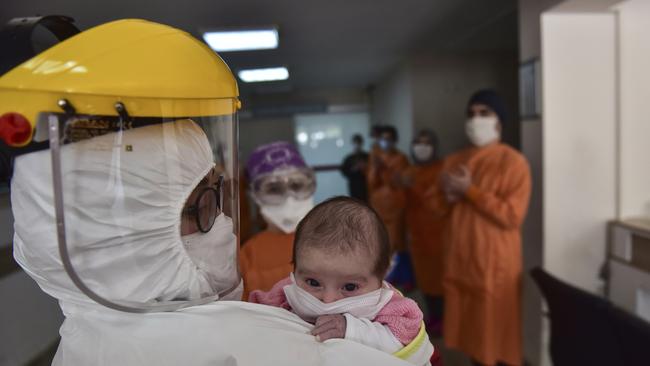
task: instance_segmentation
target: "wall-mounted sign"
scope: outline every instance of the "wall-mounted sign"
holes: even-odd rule
[[[533,59],[520,65],[519,72],[519,103],[520,117],[523,119],[535,119],[541,117],[541,104],[542,100],[541,93],[541,67],[539,59]]]

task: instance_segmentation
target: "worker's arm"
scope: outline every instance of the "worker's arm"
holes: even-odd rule
[[[385,168],[385,165],[382,159],[376,154],[371,154],[369,160],[367,172],[367,184],[370,191],[374,190],[380,187],[382,184],[381,174]]]
[[[504,229],[516,229],[520,227],[525,217],[531,191],[531,181],[530,170],[527,162],[523,158],[517,160],[511,168],[506,171],[507,176],[504,181],[505,187],[502,193],[493,192],[482,190],[477,185],[471,184],[465,194],[465,198],[483,215],[487,217]]]

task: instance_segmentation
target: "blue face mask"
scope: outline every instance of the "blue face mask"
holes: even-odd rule
[[[390,148],[392,144],[388,140],[384,139],[379,139],[378,144],[381,149],[385,151],[389,149]]]

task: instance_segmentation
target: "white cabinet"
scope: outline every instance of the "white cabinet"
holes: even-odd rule
[[[611,222],[609,228],[609,238],[607,266],[608,270],[607,296],[613,303],[641,317],[650,322],[650,219],[630,220]]]

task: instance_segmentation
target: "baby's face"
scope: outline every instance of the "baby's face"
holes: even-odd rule
[[[297,285],[325,303],[330,303],[348,297],[361,295],[379,289],[383,281],[374,274],[375,259],[368,253],[362,251],[343,253],[338,253],[316,248],[302,248],[296,259],[296,266],[294,274]]]

